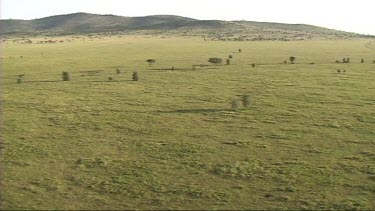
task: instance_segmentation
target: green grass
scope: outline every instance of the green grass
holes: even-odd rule
[[[374,50],[366,47],[367,41],[239,42],[206,42],[196,39],[161,39],[139,36],[116,38],[106,38],[89,42],[79,41],[40,45],[7,43],[3,49],[2,108],[2,130],[3,148],[1,157],[3,209],[247,209],[375,209],[375,86],[373,82],[375,73]],[[231,53],[234,57],[230,65],[198,67],[192,71],[192,65],[208,64],[208,57],[228,58]],[[250,95],[251,108],[231,111],[231,100],[241,100],[242,95]],[[68,71],[73,81],[63,82],[61,76],[62,71]],[[291,56],[295,56],[297,65],[281,64]],[[351,57],[351,64],[335,64],[344,57]],[[137,70],[140,81],[133,82],[132,75]],[[26,74],[21,84],[16,83],[19,74]],[[146,60],[155,59],[156,63],[150,68]],[[346,69],[345,73],[337,73],[337,69]],[[121,74],[116,73],[117,68],[121,69]],[[361,57],[366,63],[360,64]]]

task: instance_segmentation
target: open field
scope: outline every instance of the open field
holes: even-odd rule
[[[201,39],[174,38],[166,39],[138,36],[97,39],[93,41],[79,41],[50,44],[21,44],[8,42],[3,49],[1,90],[2,94],[2,140],[3,148],[1,156],[3,209],[245,209],[375,209],[375,63],[375,51],[369,40],[337,41],[247,42],[206,42]],[[230,102],[234,98],[240,99],[241,95],[250,95],[252,104],[249,109],[231,110]],[[231,65],[204,66],[192,70],[192,65],[206,64],[209,57],[227,58],[232,54]],[[61,80],[62,71],[70,71],[72,80],[66,83]],[[291,55],[296,57],[296,64],[283,64]],[[350,64],[334,62],[350,56]],[[132,81],[133,71],[138,71],[140,80]],[[151,68],[145,61],[151,58],[157,61]],[[22,83],[16,83],[19,74],[25,74]],[[117,68],[121,69],[121,74],[116,73]],[[366,63],[359,63],[362,57]]]

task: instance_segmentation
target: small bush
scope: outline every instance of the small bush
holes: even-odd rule
[[[231,106],[232,110],[237,111],[239,109],[240,105],[238,100],[237,99],[233,99],[231,102]]]
[[[112,77],[108,77],[109,82],[110,81],[113,81],[113,78]]]
[[[139,77],[138,72],[133,72],[133,77],[132,75],[133,81],[139,81]]]
[[[119,74],[121,74],[121,70],[120,69],[116,69],[116,73]]]
[[[229,59],[232,59],[234,57],[231,55],[229,55]]]
[[[364,59],[362,57],[361,62],[362,63],[364,63]]]
[[[284,64],[287,64],[287,61],[285,59]]]
[[[249,108],[251,104],[250,96],[248,95],[243,95],[242,98],[242,104],[244,108]]]
[[[338,68],[337,73],[340,73],[342,71],[339,69]]]
[[[226,61],[226,65],[230,65],[230,59],[227,59]]]
[[[150,59],[146,60],[147,64],[148,62],[150,66],[153,66],[151,65],[157,61],[153,59]]]
[[[255,63],[254,64],[253,62],[252,67],[255,68]]]
[[[63,81],[70,81],[71,79],[70,74],[68,72],[64,72],[63,71],[62,76]]]
[[[375,64],[375,60],[373,60],[374,65]]]
[[[237,50],[239,51],[240,54],[242,51],[242,49]]]
[[[175,67],[172,67],[171,70],[174,71],[175,69]]]
[[[222,63],[222,59],[220,58],[209,58],[208,62],[209,62],[213,64],[221,64]]]
[[[18,78],[17,81],[18,84],[21,84],[22,83],[22,79],[20,78]]]

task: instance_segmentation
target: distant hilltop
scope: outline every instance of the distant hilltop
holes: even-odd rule
[[[146,33],[150,30],[154,32],[179,34],[189,36],[203,36],[208,39],[212,40],[235,41],[270,40],[286,40],[325,39],[345,39],[368,38],[374,38],[375,36],[365,35],[335,30],[311,25],[301,24],[290,24],[263,22],[243,21],[200,20],[185,17],[169,15],[159,15],[140,17],[127,17],[111,15],[103,15],[84,13],[76,13],[72,14],[52,16],[44,18],[31,20],[0,20],[0,35],[15,35],[19,34],[23,35],[54,34],[80,34],[109,32],[114,33]]]

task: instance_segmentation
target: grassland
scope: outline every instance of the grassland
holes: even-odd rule
[[[9,42],[4,46],[2,64],[2,140],[3,148],[1,156],[3,209],[217,209],[375,209],[375,63],[375,50],[367,47],[369,40],[343,41],[254,42],[206,42],[202,40],[177,38],[163,39],[139,36],[105,38],[92,41],[77,41],[51,44],[20,44]],[[231,111],[230,101],[245,94],[251,95],[251,108]],[[230,54],[234,56],[230,65],[209,66],[192,69],[193,64],[206,64],[209,57],[227,58]],[[71,72],[72,82],[62,82],[61,71]],[[344,57],[351,57],[351,64],[334,63]],[[139,71],[140,80],[134,83],[131,79],[133,71]],[[291,56],[296,56],[296,64],[282,64]],[[145,61],[151,57],[158,62],[150,67]],[[24,74],[23,83],[17,85],[16,80],[19,74]],[[121,74],[116,74],[117,67],[122,70]],[[337,68],[347,72],[337,73]],[[359,63],[362,57],[366,63]]]

